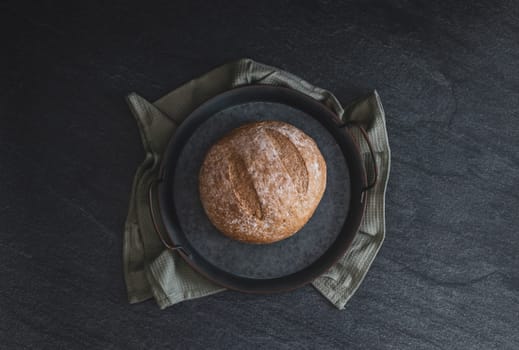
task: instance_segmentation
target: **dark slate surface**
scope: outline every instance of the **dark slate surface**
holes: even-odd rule
[[[208,1],[164,1],[152,5],[142,1],[83,2],[74,7],[68,2],[30,5],[24,1],[2,1],[0,9],[0,349],[32,348],[135,349],[147,348],[384,349],[519,349],[519,194],[519,5],[512,1],[489,2],[478,0],[439,5],[426,1],[295,2],[291,1],[222,4]],[[121,236],[133,173],[143,157],[138,131],[122,97],[133,90],[152,100],[213,67],[238,57],[248,57],[287,69],[322,87],[332,89],[342,101],[377,87],[385,106],[394,161],[387,200],[387,239],[367,278],[345,310],[337,311],[311,287],[280,295],[258,296],[227,292],[161,310],[152,302],[127,305],[121,265]]]

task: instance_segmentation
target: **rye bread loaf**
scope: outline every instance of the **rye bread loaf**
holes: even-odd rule
[[[326,186],[326,163],[313,139],[297,128],[289,124],[276,121],[263,121],[250,123],[233,130],[211,147],[205,158],[199,174],[199,189],[201,202],[208,217],[217,229],[230,238],[245,242],[262,244],[275,242],[287,238],[301,229],[312,216],[322,197]]]

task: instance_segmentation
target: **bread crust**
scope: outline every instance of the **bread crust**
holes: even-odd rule
[[[230,238],[249,243],[264,244],[276,242],[289,237],[301,229],[312,216],[324,193],[326,186],[326,163],[315,141],[302,131],[289,124],[277,121],[261,121],[247,124],[231,131],[211,147],[205,158],[199,174],[199,189],[201,202],[209,219],[217,229]]]

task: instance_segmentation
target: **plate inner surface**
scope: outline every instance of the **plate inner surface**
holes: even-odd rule
[[[180,226],[193,249],[215,266],[236,276],[257,279],[277,278],[294,273],[312,264],[331,246],[340,232],[348,213],[350,197],[350,181],[348,167],[340,148],[331,134],[314,118],[301,111],[280,103],[252,102],[227,108],[210,117],[191,136],[180,154],[174,174],[173,189],[174,203]],[[243,243],[227,238],[212,225],[206,215],[199,198],[198,183],[198,174],[206,153],[212,145],[227,133],[233,129],[247,123],[261,120],[276,120],[289,123],[301,129],[315,140],[326,161],[327,167],[327,181],[326,190],[319,205],[310,221],[298,232],[290,238],[272,244],[256,245]]]

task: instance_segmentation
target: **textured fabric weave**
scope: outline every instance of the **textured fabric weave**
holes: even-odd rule
[[[127,99],[130,108],[138,124],[146,156],[135,175],[130,202],[129,211],[124,230],[123,257],[125,279],[130,303],[136,303],[153,297],[162,309],[179,302],[209,295],[224,290],[192,270],[177,253],[166,249],[159,240],[153,228],[147,199],[149,187],[157,177],[163,153],[177,126],[199,105],[213,96],[238,86],[253,84],[263,84],[288,87],[301,92],[321,102],[346,121],[357,121],[369,126],[368,134],[374,148],[379,175],[379,180],[376,186],[367,193],[367,209],[359,231],[347,253],[326,273],[313,282],[314,287],[341,310],[361,284],[383,242],[385,234],[385,194],[390,166],[390,153],[383,109],[377,92],[350,104],[345,111],[335,96],[328,91],[314,86],[292,74],[248,59],[242,59],[214,69],[203,76],[187,83],[153,103],[147,101],[135,93],[130,94]],[[353,127],[353,134],[357,138],[369,177],[372,176],[372,163],[369,156],[369,151],[358,131]]]

